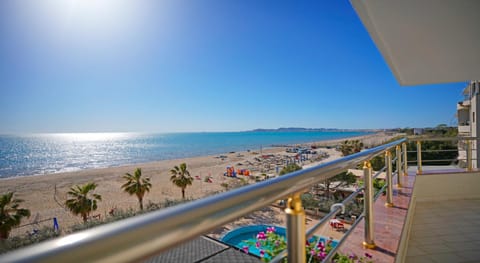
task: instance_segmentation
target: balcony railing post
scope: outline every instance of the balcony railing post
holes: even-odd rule
[[[402,163],[401,161],[402,157],[401,148],[398,144],[396,147],[396,158],[397,156],[396,163],[397,181],[397,187],[402,187],[401,183],[401,179],[400,178],[402,174]]]
[[[387,199],[385,205],[385,206],[389,207],[393,207],[393,187],[392,168],[392,162],[391,155],[390,151],[385,151],[385,161],[386,169],[387,189]]]
[[[472,148],[470,140],[466,140],[466,149],[467,167],[467,171],[471,171],[473,170],[472,161]]]
[[[287,215],[287,238],[288,262],[306,262],[306,246],[305,248],[306,240],[305,217],[305,212],[303,208],[300,193],[297,193],[292,196],[288,198],[287,205],[285,211]]]
[[[417,174],[422,174],[422,159],[421,142],[419,141],[417,141]]]
[[[375,248],[374,237],[374,225],[373,202],[374,196],[372,176],[372,169],[370,161],[365,161],[363,166],[364,176],[364,183],[365,187],[364,194],[364,203],[365,225],[365,236],[363,246],[370,249]]]
[[[403,159],[403,174],[404,176],[408,176],[408,169],[407,152],[407,145],[406,143],[402,143]]]

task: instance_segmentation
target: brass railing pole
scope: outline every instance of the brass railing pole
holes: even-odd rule
[[[407,145],[406,143],[402,143],[403,159],[403,174],[404,176],[408,176],[408,169],[407,152]]]
[[[467,171],[471,171],[473,170],[472,161],[472,149],[470,140],[466,140],[466,149],[467,167]]]
[[[287,215],[287,240],[288,262],[306,262],[306,240],[305,217],[305,212],[303,208],[301,200],[300,193],[297,193],[292,196],[288,198],[287,205],[285,211]]]
[[[372,169],[370,161],[365,161],[363,166],[364,176],[364,188],[365,186],[364,195],[364,203],[365,225],[365,236],[363,246],[370,249],[375,248],[374,237],[374,224],[373,205],[374,193],[373,188],[372,173]]]
[[[398,144],[396,147],[396,158],[397,156],[396,162],[397,180],[397,187],[402,187],[401,182],[401,178],[400,178],[402,174],[402,163],[401,161],[402,157],[401,148]]]
[[[419,141],[417,141],[417,174],[422,174],[422,157],[421,146],[421,142]]]
[[[393,207],[393,187],[392,168],[392,162],[391,155],[390,151],[385,151],[385,161],[386,169],[387,189],[387,199],[385,205],[385,206],[389,207]]]

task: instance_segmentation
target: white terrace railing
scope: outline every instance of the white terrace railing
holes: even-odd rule
[[[285,211],[287,218],[287,250],[272,260],[279,262],[283,257],[287,257],[289,262],[307,262],[305,250],[305,241],[319,228],[341,211],[341,205],[335,206],[330,213],[308,231],[305,230],[305,214],[301,201],[300,195],[312,186],[320,183],[350,168],[354,168],[363,163],[364,175],[364,186],[348,197],[343,203],[353,200],[355,196],[364,190],[364,211],[340,241],[336,248],[341,245],[361,219],[365,218],[365,238],[363,244],[366,248],[374,246],[373,212],[373,202],[374,198],[372,170],[370,160],[379,155],[384,155],[386,165],[381,171],[387,171],[387,184],[377,195],[387,189],[387,205],[393,203],[392,187],[393,183],[392,174],[403,175],[407,170],[406,155],[407,157],[406,137],[396,141],[341,158],[330,162],[275,178],[184,204],[104,225],[25,248],[0,256],[0,262],[131,262],[149,258],[257,210],[271,204],[280,199],[288,199]],[[332,249],[325,262],[334,256],[336,249]],[[396,161],[396,173],[392,173],[392,164]],[[391,150],[396,150],[396,158],[392,160]]]

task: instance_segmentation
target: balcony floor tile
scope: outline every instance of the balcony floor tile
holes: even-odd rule
[[[372,255],[374,262],[394,262],[398,248],[399,243],[411,196],[416,175],[410,172],[409,176],[400,176],[402,188],[398,188],[394,187],[394,207],[385,207],[386,197],[382,196],[374,203],[374,228],[375,236],[374,240],[376,245],[376,249],[367,249],[363,248],[362,243],[364,240],[364,220],[362,220],[342,245],[339,249],[342,253],[348,254],[352,252],[362,257],[366,252]],[[425,224],[431,219],[431,214],[425,212]],[[418,260],[417,262],[435,262],[432,260]],[[423,252],[419,251],[412,251],[413,254]],[[410,258],[417,258],[417,255]]]
[[[479,200],[474,200],[465,199],[461,200],[436,201],[422,202],[417,202],[408,245],[406,263],[417,262],[411,255],[422,251],[426,253],[420,256],[421,259],[428,258],[436,262],[480,262],[480,228],[479,219],[480,211]],[[431,218],[429,223],[424,222],[428,212],[436,216]],[[428,232],[432,233],[431,236]]]

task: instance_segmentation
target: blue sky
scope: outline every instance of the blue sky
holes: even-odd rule
[[[380,128],[435,126],[440,123],[455,124],[456,102],[460,100],[465,83],[404,87],[399,86],[348,1],[208,1],[133,1],[113,0],[101,1],[75,0],[13,1],[0,1],[0,133],[35,132],[120,132],[234,131],[258,128],[295,127]]]

